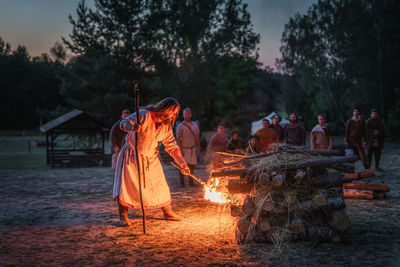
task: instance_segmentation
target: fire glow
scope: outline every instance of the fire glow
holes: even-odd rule
[[[205,195],[204,193],[204,198],[212,202],[221,203],[229,203],[230,201],[229,194],[227,193],[217,191],[218,189],[219,183],[220,183],[218,178],[213,178],[209,180],[205,186],[204,184]]]

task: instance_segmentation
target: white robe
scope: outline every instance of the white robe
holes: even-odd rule
[[[139,167],[141,174],[142,194],[143,202],[145,209],[153,209],[162,207],[169,204],[171,200],[170,190],[166,181],[162,166],[158,156],[159,142],[162,142],[167,152],[171,154],[175,149],[179,149],[173,135],[171,125],[162,125],[160,129],[156,131],[155,123],[150,112],[146,110],[140,110],[140,119],[141,125],[138,134]],[[124,145],[118,157],[114,181],[113,198],[119,200],[122,205],[137,209],[140,209],[140,202],[139,187],[136,163],[135,142],[135,132],[129,132],[126,136]],[[121,124],[127,120],[136,124],[136,112],[122,121]]]

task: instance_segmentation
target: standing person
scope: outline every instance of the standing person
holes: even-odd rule
[[[179,124],[176,131],[177,141],[183,156],[190,170],[190,173],[193,174],[194,167],[197,163],[197,157],[200,153],[200,130],[196,122],[191,121],[192,113],[190,108],[183,109],[183,115],[184,121]],[[182,172],[179,173],[180,179],[180,183],[183,188],[184,186],[184,176]],[[193,178],[189,176],[189,185],[192,186],[194,185]]]
[[[269,147],[271,143],[279,143],[279,137],[275,130],[270,128],[269,127],[269,120],[267,119],[263,119],[262,124],[262,128],[258,130],[255,134],[255,135],[259,137],[259,151],[262,153],[268,152],[267,151]]]
[[[122,111],[121,115],[121,119],[116,122],[112,127],[110,133],[110,142],[112,146],[112,169],[116,170],[115,169],[118,156],[119,153],[121,149],[125,142],[125,140],[126,132],[120,129],[119,125],[122,119],[126,118],[130,115],[130,111],[126,109]]]
[[[209,147],[212,154],[212,164],[214,168],[218,163],[223,161],[224,160],[224,156],[216,153],[214,152],[225,152],[228,143],[228,139],[225,133],[225,127],[224,123],[221,122],[218,126],[217,131],[211,138],[209,142]]]
[[[294,145],[299,146],[305,146],[306,144],[306,138],[304,126],[300,123],[298,121],[297,117],[295,113],[291,113],[289,117],[290,123],[286,124],[284,128],[284,135],[283,133],[284,141],[285,143]]]
[[[383,171],[379,166],[381,156],[381,152],[384,144],[385,131],[384,130],[384,124],[378,117],[378,113],[376,109],[372,109],[370,118],[366,121],[367,135],[367,149],[368,167],[370,167],[372,158],[372,154],[374,154],[375,162],[375,169],[379,171]]]
[[[311,149],[314,150],[331,150],[332,148],[333,141],[333,137],[330,131],[330,130],[326,124],[326,119],[325,115],[320,114],[319,116],[318,114],[318,123],[312,130],[310,136]]]
[[[345,141],[348,146],[355,151],[356,154],[363,164],[365,168],[368,168],[368,161],[366,157],[364,148],[366,145],[366,125],[364,119],[360,118],[359,115],[360,111],[359,108],[354,108],[353,113],[354,116],[348,120],[346,126]]]
[[[279,142],[283,142],[283,129],[281,125],[279,124],[281,120],[281,117],[278,115],[276,115],[273,119],[272,123],[271,128],[275,130],[278,135],[279,139]]]
[[[127,226],[131,224],[128,218],[128,207],[135,209],[141,208],[140,200],[138,176],[136,162],[136,156],[139,156],[139,166],[142,188],[142,195],[143,205],[145,209],[152,209],[161,208],[164,213],[165,220],[182,220],[172,211],[171,204],[171,197],[169,188],[165,178],[162,166],[158,156],[158,142],[162,142],[166,150],[178,164],[185,174],[189,174],[190,170],[182,156],[173,134],[172,127],[179,112],[180,105],[176,99],[169,97],[155,104],[149,105],[140,110],[140,124],[136,124],[136,113],[132,114],[121,121],[120,128],[127,133],[124,146],[122,148],[118,158],[114,181],[113,198],[118,201],[120,218],[122,226]],[[137,151],[135,151],[135,132],[138,132],[138,146]]]
[[[244,146],[242,142],[240,140],[239,132],[235,131],[232,133],[232,137],[227,146],[227,150],[234,152],[243,152],[244,150]]]

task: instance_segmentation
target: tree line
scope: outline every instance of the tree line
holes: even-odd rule
[[[353,107],[358,106],[366,116],[373,107],[377,107],[393,133],[400,136],[400,99],[398,67],[400,62],[398,42],[400,22],[397,17],[400,5],[394,0],[375,1],[371,0],[322,0],[310,7],[305,15],[297,14],[289,20],[282,35],[281,57],[276,64],[278,71],[262,67],[258,60],[259,34],[255,33],[246,4],[239,0],[211,0],[197,1],[175,0],[158,1],[154,0],[95,0],[95,9],[88,8],[84,1],[79,2],[75,13],[68,17],[73,29],[70,35],[62,38],[62,43],[56,43],[49,53],[33,58],[22,45],[13,50],[5,40],[0,40],[0,68],[1,106],[8,116],[2,116],[1,129],[33,128],[73,108],[79,108],[110,125],[118,118],[123,108],[133,109],[132,82],[139,81],[142,94],[142,104],[154,102],[168,96],[175,96],[183,107],[191,106],[195,118],[200,121],[202,130],[214,129],[218,122],[225,121],[232,128],[239,128],[242,133],[248,133],[251,122],[274,110],[286,115],[290,112],[297,112],[308,129],[316,122],[316,115],[324,112],[337,129],[342,128]]]

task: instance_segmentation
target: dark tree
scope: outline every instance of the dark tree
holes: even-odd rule
[[[379,108],[381,114],[386,120],[388,112],[395,107],[395,100],[394,88],[399,85],[399,76],[394,74],[398,72],[399,52],[394,50],[399,48],[398,35],[400,24],[398,17],[400,6],[399,1],[389,0],[380,1],[370,0],[354,0],[350,1],[332,0],[322,0],[311,6],[305,15],[296,14],[286,25],[282,38],[282,58],[278,61],[278,65],[284,73],[293,76],[299,89],[304,94],[305,106],[302,111],[307,119],[313,122],[316,115],[322,112],[342,125],[351,114],[352,107],[359,106],[363,110],[364,115],[369,115],[369,110],[374,107]]]
[[[235,82],[224,71],[230,68],[235,72],[240,68],[244,71],[253,71],[253,77],[256,73],[256,46],[259,41],[259,35],[254,33],[247,7],[241,0],[213,0],[195,1],[173,0],[161,1],[95,0],[95,9],[88,9],[84,1],[79,3],[75,17],[69,16],[73,29],[69,39],[64,38],[64,43],[74,56],[68,65],[69,74],[62,91],[68,102],[77,107],[83,107],[91,113],[95,113],[103,119],[112,114],[116,117],[121,109],[128,103],[123,100],[130,89],[132,80],[139,81],[143,89],[143,102],[148,103],[169,95],[175,96],[185,105],[199,104],[199,108],[208,110],[201,113],[205,122],[215,116],[223,117],[228,108],[232,108],[232,101],[236,101],[243,97],[245,88],[249,86],[247,77],[228,89],[219,80],[229,78],[231,82]],[[227,104],[214,104],[216,97],[227,94]],[[196,96],[196,104],[191,100]],[[103,105],[105,109],[98,109]]]

